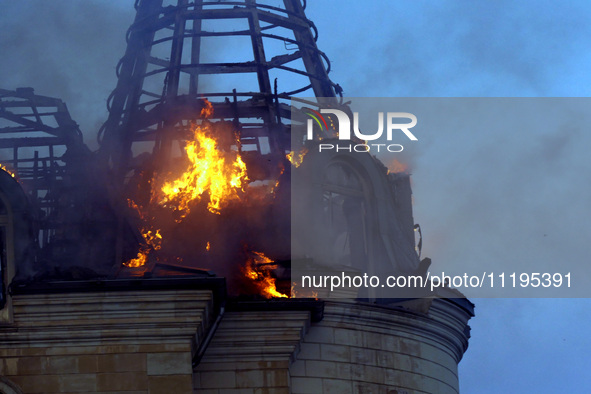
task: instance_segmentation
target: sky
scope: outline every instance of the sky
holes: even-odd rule
[[[307,14],[319,29],[318,47],[332,59],[332,80],[340,84],[348,97],[591,97],[591,5],[584,1],[539,2],[378,0],[350,1],[308,0]],[[591,145],[590,132],[562,130],[538,135],[535,130],[525,130],[518,136],[501,129],[496,135],[475,132],[470,138],[430,135],[408,160],[413,183],[415,221],[422,225],[424,240],[423,255],[433,258],[433,265],[450,260],[472,261],[481,266],[494,266],[495,261],[533,261],[554,259],[560,268],[576,262],[585,263],[590,253],[587,239],[591,197],[591,162],[585,148]],[[116,83],[115,66],[125,50],[125,32],[134,18],[133,0],[56,0],[49,2],[38,0],[0,1],[0,88],[11,89],[24,86],[35,87],[36,93],[63,99],[84,133],[87,144],[94,148],[96,132],[106,117],[106,99]],[[589,322],[589,299],[504,299],[471,299],[476,305],[476,317],[471,320],[472,334],[469,348],[460,364],[460,382],[462,393],[587,393],[591,390]]]
[[[326,1],[309,2],[308,14],[320,31],[318,46],[330,56],[333,68],[332,79],[344,87],[346,96],[389,97],[589,97],[591,93],[591,47],[590,34],[591,5],[585,2],[441,1],[403,1],[374,0],[362,2],[348,2],[335,12]],[[433,268],[440,260],[453,259],[471,261],[482,267],[495,267],[495,261],[554,259],[557,267],[586,262],[590,253],[586,240],[590,215],[591,188],[586,180],[591,174],[591,160],[586,150],[591,143],[588,133],[537,135],[535,130],[524,131],[523,135],[512,135],[505,129],[495,135],[478,134],[461,142],[456,136],[437,136],[412,151],[417,154],[410,158],[413,187],[415,221],[421,224],[424,240],[423,255],[433,258]],[[459,367],[461,393],[588,393],[591,389],[591,377],[588,372],[590,341],[587,331],[591,319],[586,311],[591,305],[590,299],[472,299],[476,306],[476,317],[471,320],[472,334],[469,347]]]

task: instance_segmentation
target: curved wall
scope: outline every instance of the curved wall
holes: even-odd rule
[[[295,394],[316,393],[383,393],[390,394],[413,393],[459,393],[459,385],[457,367],[468,345],[468,320],[472,315],[472,305],[466,300],[425,299],[403,302],[395,305],[385,306],[355,302],[326,302],[323,321],[311,326],[304,339],[296,361],[290,366],[291,392]]]

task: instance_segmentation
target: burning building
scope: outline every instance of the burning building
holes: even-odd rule
[[[291,99],[316,110],[318,104],[298,97],[306,93],[329,107],[345,109],[341,87],[329,79],[330,61],[316,46],[317,29],[305,15],[305,1],[189,1],[138,0],[135,20],[127,34],[127,50],[117,66],[118,83],[108,100],[109,117],[98,132],[100,148],[92,153],[82,142],[82,134],[61,100],[37,95],[33,89],[0,90],[0,154],[0,233],[2,282],[0,330],[0,391],[8,393],[106,392],[195,393],[458,393],[457,365],[466,350],[473,305],[449,288],[414,298],[383,298],[362,290],[337,299],[326,293],[296,294],[291,269],[296,259],[312,262],[326,261],[322,245],[341,245],[338,262],[355,271],[357,261],[368,261],[374,272],[426,273],[429,262],[416,254],[409,176],[403,173],[392,174],[372,155],[317,154],[293,135]],[[303,201],[293,201],[292,184],[300,173],[312,184]],[[319,238],[297,226],[326,229]],[[311,219],[299,220],[299,210],[310,205]],[[349,241],[354,231],[363,235],[363,244]],[[294,232],[304,233],[294,254]],[[251,58],[236,61],[246,46]]]

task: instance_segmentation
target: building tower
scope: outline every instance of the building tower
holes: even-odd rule
[[[298,201],[298,207],[310,205],[313,222],[302,222],[324,230],[325,237],[303,240],[331,246],[356,232],[364,242],[340,248],[339,262],[355,273],[354,259],[367,259],[375,273],[426,273],[429,260],[420,260],[415,248],[409,174],[392,174],[370,153],[353,156],[337,152],[321,156],[311,150],[298,165],[290,165],[286,154],[293,150],[290,100],[299,94],[316,97],[324,106],[341,106],[341,87],[329,80],[330,61],[316,46],[317,29],[305,15],[306,0],[135,0],[136,17],[127,34],[127,49],[117,68],[118,82],[108,101],[109,116],[99,132],[100,147],[95,157],[77,155],[74,164],[89,163],[81,176],[71,178],[72,184],[106,184],[76,198],[88,213],[76,219],[63,214],[53,227],[55,233],[70,233],[55,248],[55,253],[40,253],[36,245],[39,218],[34,215],[22,185],[0,170],[0,256],[4,282],[0,325],[0,389],[10,392],[40,392],[261,393],[459,393],[458,364],[467,348],[473,305],[458,292],[444,287],[412,299],[384,299],[366,292],[348,293],[348,298],[333,298],[323,293],[311,298],[288,298],[290,279],[290,243],[290,172],[301,171],[313,185],[305,202]],[[235,205],[219,206],[210,184],[208,198],[187,203],[177,195],[188,186],[175,181],[191,159],[208,150],[200,138],[215,138],[214,156],[241,173],[232,179],[239,185],[228,195]],[[18,275],[24,263],[40,266],[42,255],[58,267],[71,259],[94,268],[94,272],[52,270],[57,276]],[[31,92],[15,91],[11,95],[39,101]],[[246,261],[259,263],[254,272],[242,270]],[[275,284],[272,294],[261,291],[269,279]],[[210,171],[191,162],[194,175]],[[1,115],[10,116],[11,102],[4,104]],[[38,164],[22,173],[35,175]],[[43,128],[59,138],[61,131]],[[306,260],[323,259],[310,252]],[[223,165],[213,172],[226,173]],[[172,196],[159,194],[170,188]],[[63,212],[76,205],[68,202]]]
[[[169,157],[173,142],[183,135],[182,130],[193,120],[197,119],[204,97],[213,103],[213,119],[231,120],[238,130],[242,150],[251,152],[251,156],[271,153],[274,161],[281,160],[290,147],[288,120],[290,116],[289,97],[306,91],[309,96],[332,97],[341,92],[340,87],[329,79],[330,63],[326,55],[317,48],[316,41],[318,34],[314,25],[304,14],[305,5],[299,0],[256,2],[252,0],[228,1],[190,1],[136,0],[137,16],[127,35],[127,50],[117,66],[118,83],[108,100],[109,118],[100,130],[101,154],[116,168],[121,168],[124,173],[138,165],[133,162],[134,146],[142,144],[159,157],[153,159],[164,163]]]

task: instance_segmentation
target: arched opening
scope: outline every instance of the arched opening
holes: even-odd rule
[[[21,394],[23,393],[21,389],[15,384],[8,379],[2,376],[0,376],[0,394]]]
[[[349,266],[362,271],[366,271],[370,252],[368,230],[371,223],[368,185],[359,172],[351,164],[344,160],[334,159],[324,168],[322,187],[322,203],[323,221],[326,225],[327,237],[326,242],[331,246],[332,264]]]

